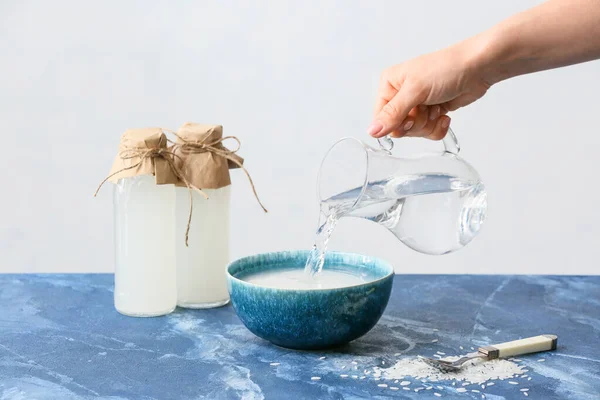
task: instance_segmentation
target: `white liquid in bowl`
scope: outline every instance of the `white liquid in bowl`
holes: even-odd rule
[[[279,269],[251,274],[241,278],[242,280],[256,285],[281,289],[305,290],[318,289],[332,289],[359,285],[373,280],[365,276],[361,276],[338,270],[330,270],[324,269],[317,275],[313,277],[307,275],[301,267],[294,269]]]

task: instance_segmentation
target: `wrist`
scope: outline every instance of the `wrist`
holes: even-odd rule
[[[503,42],[503,37],[498,26],[462,42],[464,46],[466,68],[472,75],[482,80],[489,86],[490,86],[515,76],[513,61],[507,44]]]

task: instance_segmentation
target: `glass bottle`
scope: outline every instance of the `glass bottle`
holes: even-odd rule
[[[175,135],[177,139],[172,148],[175,155],[174,162],[178,164],[182,179],[176,186],[176,205],[175,210],[176,234],[175,239],[178,294],[178,305],[187,308],[210,308],[224,305],[229,302],[226,275],[226,268],[229,261],[230,201],[231,184],[230,169],[242,169],[247,176],[257,200],[266,213],[266,210],[258,198],[250,175],[243,165],[244,161],[237,153],[241,143],[236,137],[230,136],[223,137],[223,127],[219,125],[209,125],[189,122],[180,127]],[[226,139],[238,146],[229,149],[223,144]],[[193,211],[190,222],[190,190],[192,194]],[[189,227],[188,237],[184,235]]]
[[[176,252],[178,305],[187,308],[210,308],[222,306],[229,302],[229,296],[226,279],[226,268],[229,261],[229,235],[230,199],[231,185],[216,189],[202,189],[207,194],[208,200],[194,190],[193,195],[193,211],[189,235],[189,245],[185,245],[184,235],[188,221],[189,199],[189,192],[187,188],[176,187],[176,215],[175,219],[176,233]]]
[[[157,185],[155,177],[151,175],[140,175],[120,179],[115,185],[113,198],[114,204],[115,248],[115,285],[114,294],[115,308],[121,313],[129,316],[144,317],[164,315],[173,311],[176,307],[177,295],[175,264],[175,212],[175,187],[171,185]]]

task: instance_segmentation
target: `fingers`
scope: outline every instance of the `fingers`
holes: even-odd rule
[[[433,105],[430,109],[430,111],[428,117],[430,121],[434,121],[440,116],[441,110],[440,106],[438,105]]]
[[[402,132],[410,130],[414,125],[415,121],[413,117],[407,119],[409,112],[420,102],[410,84],[405,83],[398,91],[381,109],[377,114],[368,130],[369,134],[374,137],[379,138],[396,131]]]
[[[439,117],[435,122],[435,126],[429,135],[424,137],[433,140],[440,140],[444,138],[447,133],[451,120],[451,118],[445,115]]]
[[[391,132],[390,136],[394,138],[409,137],[423,137],[428,138],[434,131],[441,116],[446,114],[447,112],[445,107],[439,105],[431,106],[420,105],[412,109],[405,120],[399,128]],[[430,119],[433,115],[435,119]]]
[[[405,83],[397,89],[386,80],[382,80],[379,90],[379,95],[375,109],[375,118],[368,130],[369,135],[379,138],[388,134],[393,138],[410,137],[423,137],[435,140],[441,140],[446,134],[450,119],[444,116],[450,107],[449,103],[427,106],[422,104],[418,106],[411,104],[418,100],[417,92]]]
[[[409,116],[413,116],[415,119],[415,123],[410,132],[418,132],[426,126],[429,121],[428,117],[429,113],[429,107],[425,105],[420,105],[417,107],[413,108],[409,114]]]
[[[374,112],[374,117],[378,115],[383,108],[389,101],[391,99],[397,94],[397,90],[386,81],[381,81],[378,91],[378,95],[375,103]]]
[[[440,140],[444,138],[448,130],[450,124],[451,118],[445,115],[441,115],[435,121],[428,120],[426,124],[419,130],[410,130],[400,136],[393,136],[396,137],[423,137],[432,140]],[[425,115],[430,116],[430,112]]]
[[[389,135],[394,138],[400,138],[408,135],[408,132],[416,126],[416,122],[415,117],[408,116],[402,123],[402,125],[398,128],[391,132],[390,133]]]
[[[398,138],[406,136],[411,136],[412,132],[419,132],[427,125],[428,121],[428,115],[429,111],[427,106],[423,105],[411,109],[406,119],[404,120],[399,129],[394,130],[390,134],[391,137]]]

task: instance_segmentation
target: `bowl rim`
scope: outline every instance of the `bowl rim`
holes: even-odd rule
[[[343,291],[350,289],[369,285],[378,284],[395,275],[395,271],[393,265],[386,260],[376,257],[358,253],[335,251],[327,251],[326,256],[331,255],[367,257],[372,261],[376,262],[389,270],[387,274],[377,279],[354,285],[334,288],[323,288],[307,289],[301,288],[297,289],[281,288],[258,285],[238,278],[231,274],[230,269],[235,264],[242,261],[258,257],[270,256],[283,254],[296,255],[305,253],[307,257],[310,250],[285,250],[283,251],[278,251],[259,253],[238,258],[227,265],[226,272],[228,279],[240,284],[246,286],[263,290],[270,290],[286,292],[320,292]]]

